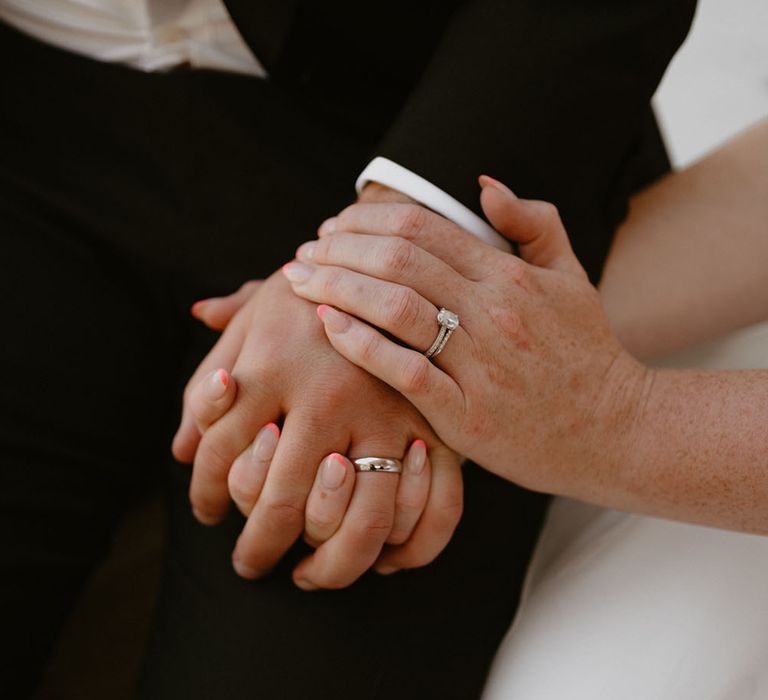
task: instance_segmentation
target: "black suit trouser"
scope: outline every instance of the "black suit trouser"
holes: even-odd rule
[[[108,550],[115,525],[128,506],[148,489],[161,484],[168,496],[170,530],[161,593],[139,693],[143,698],[477,698],[496,647],[511,621],[546,501],[470,466],[465,469],[466,513],[452,543],[432,566],[386,578],[368,574],[348,590],[307,594],[293,587],[288,572],[305,550],[298,544],[268,580],[249,584],[231,570],[230,553],[244,520],[234,512],[219,528],[204,528],[191,517],[187,496],[190,468],[173,462],[168,447],[178,421],[183,384],[216,338],[188,316],[195,299],[232,291],[246,279],[265,276],[291,257],[296,245],[313,236],[317,224],[349,202],[353,176],[365,165],[372,144],[320,121],[280,96],[264,81],[210,72],[179,72],[159,76],[96,63],[37,43],[0,26],[0,305],[3,322],[0,395],[0,568],[0,616],[7,641],[0,679],[3,697],[23,697],[32,692],[57,634],[90,572]]]

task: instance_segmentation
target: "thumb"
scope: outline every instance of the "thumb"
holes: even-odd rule
[[[585,275],[584,271],[574,254],[556,207],[550,203],[542,201],[520,199],[503,184],[483,174],[479,179],[481,189],[481,205],[490,223],[503,235],[518,244],[521,258],[529,264],[576,274]]]

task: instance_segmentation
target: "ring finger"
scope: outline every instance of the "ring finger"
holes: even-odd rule
[[[335,306],[377,327],[387,331],[414,349],[424,351],[429,348],[437,336],[440,326],[437,321],[438,309],[435,305],[410,288],[338,267],[293,262],[284,266],[283,271],[297,295],[314,302]],[[460,326],[454,330],[451,345],[452,351],[461,354],[467,341],[465,332]],[[457,310],[454,301],[449,300],[453,310]]]
[[[319,546],[313,554],[303,560],[294,570],[293,577],[295,584],[304,590],[314,590],[318,588],[338,589],[351,585],[376,562],[391,531],[394,520],[395,498],[398,482],[398,474],[368,472],[356,474],[355,487],[349,507],[337,532],[328,540]]]
[[[324,542],[295,568],[293,578],[296,585],[305,590],[324,588],[337,589],[350,585],[375,563],[391,533],[395,519],[395,504],[400,477],[398,473],[375,472],[355,472],[354,477],[354,487],[349,504],[332,536]],[[401,444],[398,449],[381,449],[382,444],[391,444],[391,440],[369,439],[350,446],[351,459],[364,456],[402,455],[405,445]]]

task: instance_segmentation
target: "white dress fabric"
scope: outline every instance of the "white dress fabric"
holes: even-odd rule
[[[563,499],[554,499],[530,569],[520,610],[496,657],[483,700],[768,700],[768,537],[740,534],[607,510]],[[762,325],[675,359],[668,364],[704,367],[766,367],[768,356],[768,325]]]

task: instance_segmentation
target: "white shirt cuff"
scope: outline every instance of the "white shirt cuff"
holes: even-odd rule
[[[473,234],[488,244],[507,252],[512,250],[510,243],[471,210],[427,180],[389,159],[382,157],[376,157],[366,167],[357,179],[355,186],[358,195],[367,183],[374,182],[384,185],[405,194],[426,207],[443,216],[462,228]]]

